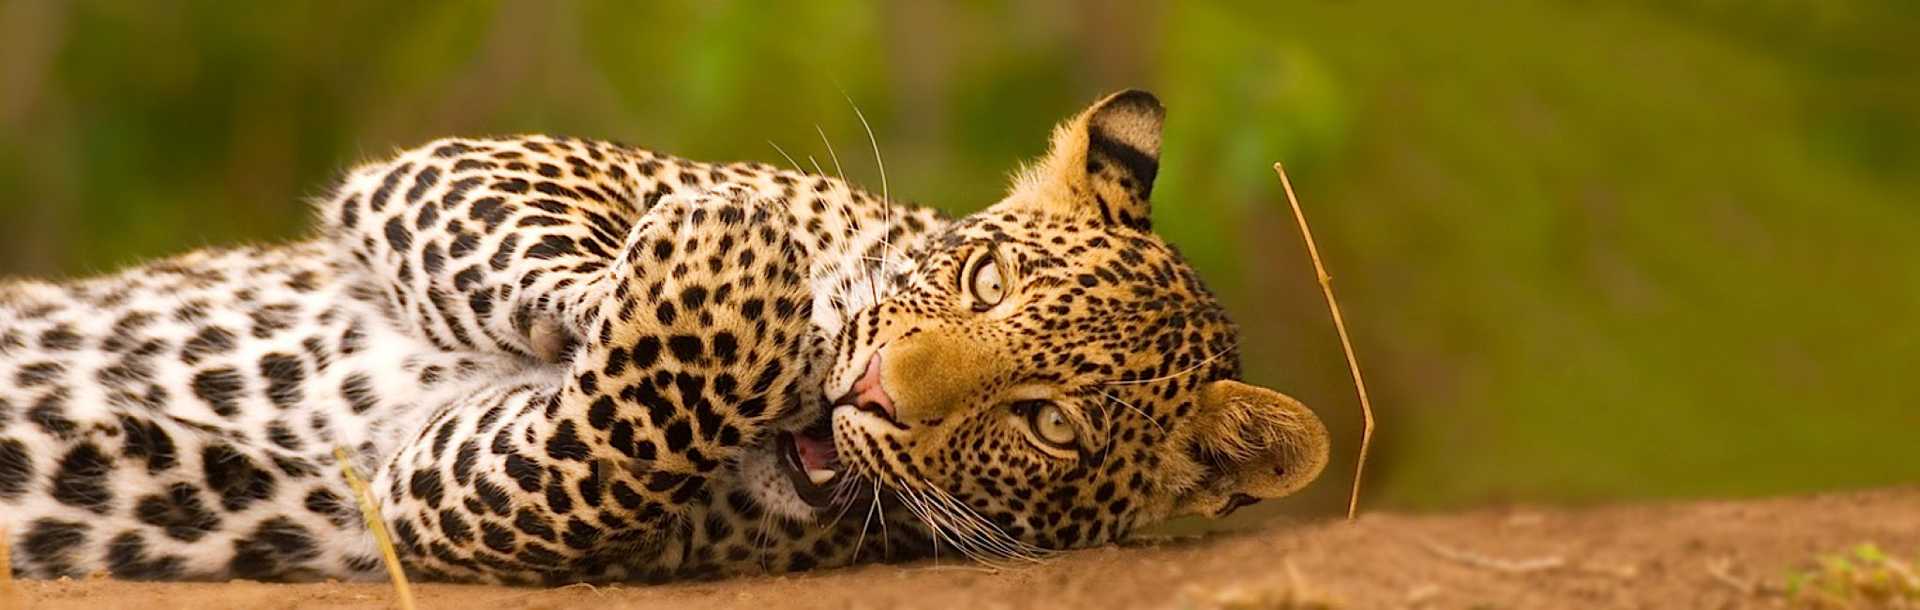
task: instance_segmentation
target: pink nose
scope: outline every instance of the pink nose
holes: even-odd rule
[[[863,374],[853,385],[850,391],[846,395],[835,401],[835,405],[852,405],[859,409],[879,414],[891,420],[897,421],[897,412],[893,401],[882,386],[880,360],[877,351],[870,360]]]

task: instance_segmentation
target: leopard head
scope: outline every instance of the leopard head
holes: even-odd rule
[[[849,478],[875,482],[952,541],[972,540],[983,548],[1072,548],[1112,541],[1143,525],[1182,515],[1220,516],[1255,501],[1288,495],[1312,481],[1328,461],[1328,436],[1316,414],[1285,394],[1239,381],[1238,334],[1226,313],[1175,249],[1151,231],[1150,197],[1159,163],[1163,107],[1151,93],[1130,90],[1109,96],[1055,129],[1049,154],[1020,173],[1005,199],[957,222],[927,242],[889,296],[851,318],[834,341],[824,395],[839,398],[831,412],[832,444]]]

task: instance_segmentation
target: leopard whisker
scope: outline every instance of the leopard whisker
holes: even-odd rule
[[[881,204],[888,217],[883,223],[882,231],[883,248],[881,253],[885,256],[879,258],[863,255],[858,256],[859,259],[878,263],[880,268],[868,270],[865,274],[868,278],[872,299],[877,303],[879,299],[877,294],[878,282],[873,276],[876,272],[882,274],[883,278],[892,273],[895,263],[887,257],[896,253],[888,238],[893,230],[890,217],[890,201],[883,196]],[[836,169],[837,176],[850,195],[854,194],[848,184],[843,167],[829,138],[820,125],[816,123],[815,128],[823,142]],[[882,168],[883,191],[885,187],[884,167]]]
[[[1106,435],[1102,447],[1102,462],[1110,454],[1113,448],[1112,438],[1118,426],[1114,424],[1113,413],[1110,407],[1104,402],[1100,403],[1094,403],[1099,406],[1101,415],[1106,429]]]
[[[1151,423],[1164,435],[1169,434],[1169,431],[1160,423],[1158,419],[1135,406],[1118,397],[1113,395],[1102,389],[1100,391],[1102,395],[1125,406]]]
[[[847,100],[861,122],[870,142],[882,183],[883,192],[882,197],[882,207],[890,212],[891,206],[890,190],[884,166],[884,161],[877,143],[877,139],[871,126],[861,110],[848,93],[842,90],[842,94]],[[891,223],[890,217],[886,222],[890,227]]]
[[[857,563],[861,551],[868,531],[872,524],[874,515],[879,506],[878,490],[876,486],[874,493],[874,497],[868,508],[867,513],[856,542],[854,550],[849,561],[851,563]]]
[[[894,494],[912,514],[927,526],[931,538],[934,563],[938,565],[940,557],[940,541],[943,536],[943,530],[920,507],[909,495],[910,490],[893,488]]]
[[[819,124],[815,122],[814,126],[829,154],[832,161],[836,168],[836,177],[840,180],[840,185],[846,189],[849,201],[853,198],[854,193],[847,181],[844,169],[830,140],[824,130]],[[879,271],[870,267],[862,270],[869,284],[870,297],[875,304],[879,301],[878,290],[878,282],[874,276]],[[850,207],[846,207],[847,218],[850,225],[855,225],[855,235],[861,227],[857,226],[858,220],[852,212]],[[891,231],[890,223],[883,223],[882,231]],[[881,235],[884,241],[886,232]],[[883,200],[883,206],[888,204]]]
[[[890,528],[888,524],[888,516],[884,508],[880,508],[882,502],[880,482],[876,477],[873,481],[873,499],[874,505],[879,513],[882,532],[883,552],[883,557],[888,559],[892,557],[890,541]]]
[[[945,538],[949,545],[971,559],[975,558],[971,551],[962,545],[941,516],[931,510],[926,499],[916,490],[904,487],[900,492],[908,507],[912,511],[928,526],[933,536],[935,560],[938,564],[940,541]]]
[[[782,148],[771,140],[766,141],[771,146],[783,157],[787,160],[793,169],[804,172],[804,170],[797,161]]]
[[[817,122],[814,127],[822,140],[836,168],[836,175],[844,184],[846,180],[843,168],[829,139],[820,125]]]
[[[885,258],[862,255],[857,259],[875,264],[881,271],[890,277],[901,272],[897,264],[893,261]]]
[[[756,547],[755,554],[763,570],[768,568],[768,555],[767,551],[771,536],[770,531],[773,516],[771,511],[762,510],[755,535],[755,543]]]
[[[885,169],[883,156],[877,142],[877,137],[864,113],[849,94],[841,87],[841,92],[861,123],[870,143],[882,185],[882,195],[880,202],[883,212],[882,235],[883,256],[891,257],[899,252],[891,242],[891,235],[894,230],[890,186]]]
[[[979,546],[977,550],[1004,558],[1038,563],[1047,551],[1015,539],[998,526],[938,486],[922,480],[925,489],[919,492],[925,495],[933,507],[948,516],[949,520],[958,523],[959,528],[970,534],[968,541]],[[982,561],[989,564],[998,566],[991,561]]]
[[[929,490],[941,498],[954,510],[973,523],[976,528],[987,534],[1002,547],[1010,551],[1007,557],[1037,562],[1051,551],[1022,542],[1010,535],[1006,531],[942,488],[929,484]]]
[[[830,497],[832,502],[847,506],[845,500],[850,500],[856,486],[857,486],[854,480],[858,475],[847,473],[836,480]]]
[[[840,509],[833,519],[828,525],[828,529],[836,528],[840,522],[851,509],[851,503],[844,501],[843,493],[840,493],[841,488],[837,487],[830,497],[830,503],[842,505]]]
[[[1175,379],[1194,372],[1222,356],[1233,352],[1237,347],[1237,342],[1182,370],[1171,374],[1153,378],[1132,380],[1114,380],[1101,382],[1101,385],[1133,385],[1153,383]]]
[[[854,497],[863,486],[859,485],[857,481],[860,475],[848,471],[835,480],[829,503],[841,505],[841,509],[829,527],[837,527],[842,518],[852,509]]]
[[[916,511],[935,533],[936,562],[938,557],[938,543],[940,538],[945,538],[952,547],[974,562],[992,565],[991,560],[983,555],[974,546],[970,537],[963,536],[951,522],[951,516],[934,509],[933,501],[920,491],[909,488],[908,491],[913,499]]]

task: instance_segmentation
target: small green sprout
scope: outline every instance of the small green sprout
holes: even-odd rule
[[[1785,579],[1783,590],[1795,607],[1824,610],[1849,610],[1875,608],[1920,608],[1920,576],[1914,569],[1914,562],[1889,554],[1870,542],[1852,547],[1851,552],[1827,554],[1815,558],[1816,568],[1788,573]]]

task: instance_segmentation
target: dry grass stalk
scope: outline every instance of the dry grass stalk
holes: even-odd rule
[[[21,606],[16,598],[16,591],[12,576],[12,566],[10,554],[10,546],[8,538],[9,529],[5,523],[0,523],[0,608],[16,608]]]
[[[334,453],[344,476],[354,493],[366,524],[372,532],[380,549],[392,583],[396,592],[398,606],[402,610],[415,610],[416,606],[411,591],[409,582],[405,574],[383,520],[366,484],[355,470],[345,448],[336,447]]]
[[[1375,427],[1375,422],[1364,380],[1353,349],[1341,310],[1338,306],[1331,285],[1331,276],[1327,271],[1317,250],[1317,246],[1289,179],[1281,163],[1275,162],[1274,168],[1282,183],[1285,193],[1306,243],[1319,283],[1333,319],[1354,383],[1363,414],[1363,435],[1353,479],[1348,512],[1348,520],[1355,518],[1364,470],[1370,449],[1370,443]]]

